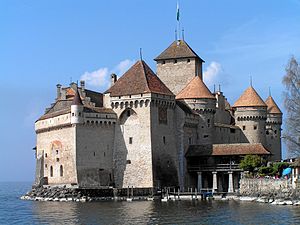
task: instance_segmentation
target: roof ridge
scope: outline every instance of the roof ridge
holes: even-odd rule
[[[146,82],[147,86],[146,84],[147,91],[150,91],[148,78],[146,72],[144,62],[145,64],[144,60],[140,59],[142,60],[138,60],[140,61],[142,65],[142,69],[144,76],[143,77],[145,78]]]

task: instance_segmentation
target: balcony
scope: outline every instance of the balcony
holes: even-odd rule
[[[237,172],[243,171],[239,168],[239,164],[218,164],[214,165],[194,165],[188,166],[188,171],[191,172],[199,172],[212,171],[210,172],[217,171],[223,172],[232,171],[239,171]]]

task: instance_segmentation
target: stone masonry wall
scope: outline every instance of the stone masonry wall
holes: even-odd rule
[[[290,180],[282,179],[267,179],[261,178],[257,179],[247,178],[242,178],[240,181],[240,190],[239,190],[241,195],[248,196],[258,197],[263,196],[285,197],[289,196],[292,192],[292,187],[291,182]]]
[[[165,60],[165,63],[159,62],[157,64],[157,74],[158,76],[167,87],[176,95],[187,85],[189,81],[191,81],[194,76],[196,76],[196,67],[198,66],[199,69],[199,63],[198,61],[197,63],[195,59],[190,59],[190,62],[187,62],[187,59],[177,59],[177,63],[176,64],[174,60]]]
[[[76,125],[76,146],[78,182],[80,187],[86,188],[90,187],[111,186],[113,182],[113,155],[114,124],[94,124],[89,123],[82,125]]]
[[[131,186],[138,188],[145,187],[153,187],[152,155],[151,133],[150,122],[150,99],[147,99],[147,95],[145,93],[145,98],[137,100],[136,96],[126,96],[121,98],[128,98],[128,102],[135,102],[135,104],[131,104],[115,107],[114,110],[119,118],[115,128],[114,149],[114,154],[113,158],[114,164],[114,175],[116,187],[121,188]],[[125,104],[127,100],[124,100]]]
[[[44,172],[44,176],[48,178],[48,184],[68,184],[77,183],[77,178],[75,158],[75,128],[71,126],[63,128],[55,129],[45,132],[37,133],[37,154],[44,154],[44,166],[43,164]],[[62,167],[62,175],[61,172],[61,165]],[[53,171],[51,175],[51,170]]]

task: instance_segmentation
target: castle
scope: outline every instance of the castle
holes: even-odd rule
[[[35,123],[35,130],[37,135],[36,152],[36,185],[44,184],[55,185],[68,185],[80,188],[105,188],[109,187],[124,188],[130,187],[141,188],[179,187],[183,190],[189,187],[200,188],[209,188],[221,192],[233,192],[238,188],[241,171],[237,163],[246,155],[254,154],[273,161],[281,160],[281,135],[282,113],[271,96],[264,102],[251,84],[231,107],[221,90],[211,93],[203,81],[202,65],[204,61],[198,56],[184,40],[176,40],[155,59],[157,67],[155,74],[143,60],[138,60],[119,80],[115,74],[111,74],[111,86],[106,92],[101,93],[85,89],[85,81],[80,81],[80,86],[72,82],[68,88],[57,84],[57,96],[55,101]]]

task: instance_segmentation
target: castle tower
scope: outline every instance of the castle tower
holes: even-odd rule
[[[249,143],[260,143],[264,145],[266,144],[266,140],[265,129],[267,114],[267,106],[252,86],[248,87],[233,106],[234,112],[235,122],[237,126],[239,126]]]
[[[202,79],[202,63],[204,62],[190,47],[184,40],[176,40],[165,50],[157,57],[154,59],[157,63],[157,75],[170,90],[176,95],[185,87],[188,82],[192,80],[195,76],[199,76],[200,79]]]
[[[214,127],[214,115],[216,111],[216,99],[207,87],[202,80],[200,76],[195,76],[183,89],[176,97],[177,100],[181,100],[188,104],[191,109],[195,110],[199,114],[201,119],[198,126],[199,139],[198,144],[212,144]]]
[[[84,122],[83,113],[83,104],[80,95],[78,91],[78,89],[76,89],[76,92],[71,105],[71,124],[79,124]]]
[[[175,127],[174,120],[175,104],[175,96],[143,60],[139,60],[105,92],[106,100],[105,104],[110,106],[119,118],[117,122],[115,130],[114,159],[114,175],[116,187],[147,187],[178,186],[177,163],[177,156],[176,141],[174,133]]]
[[[270,151],[272,153],[271,160],[278,161],[280,161],[282,156],[281,153],[281,133],[282,117],[282,113],[281,111],[275,102],[271,95],[266,99],[266,101],[265,102],[267,106],[267,112],[266,131],[266,135],[267,147]]]

